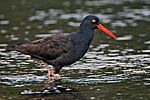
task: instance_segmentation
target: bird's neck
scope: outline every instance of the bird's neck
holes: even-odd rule
[[[91,29],[90,25],[86,24],[83,25],[82,23],[79,28],[80,31],[87,32],[93,32],[93,29]]]
[[[82,36],[84,39],[85,40],[89,41],[90,42],[93,38],[94,32],[93,34],[93,29],[87,28],[89,27],[80,26],[79,31],[79,32]]]

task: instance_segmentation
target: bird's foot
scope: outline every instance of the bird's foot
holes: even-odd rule
[[[48,69],[48,74],[47,75],[49,80],[54,80],[54,76],[53,78],[54,74],[52,70],[53,69]]]
[[[59,74],[55,74],[53,75],[54,79],[55,81],[56,79],[56,81],[61,79],[61,76]]]
[[[59,74],[55,74],[51,75],[53,74],[48,74],[48,80],[56,81],[61,79],[60,75]]]
[[[48,75],[48,80],[55,81],[62,79],[61,78],[59,74],[54,74],[53,69],[49,67],[47,63],[43,62],[42,64],[44,64],[42,66],[46,68],[48,72],[47,77]]]

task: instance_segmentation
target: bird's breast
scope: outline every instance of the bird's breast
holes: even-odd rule
[[[71,57],[73,60],[71,61],[76,61],[83,57],[88,50],[89,46],[90,45],[85,45],[81,43],[82,44],[78,45],[72,49],[74,50],[71,51],[72,55],[71,53]]]

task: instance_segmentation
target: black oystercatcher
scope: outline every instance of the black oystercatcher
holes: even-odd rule
[[[92,40],[94,33],[92,32],[96,29],[98,29],[107,34],[113,38],[115,38],[117,37],[103,26],[102,27],[101,22],[98,17],[91,15],[89,15],[84,18],[81,23],[78,31],[68,35],[61,34],[59,35],[54,35],[37,40],[33,41],[32,42],[23,44],[15,47],[15,50],[25,54],[32,55],[30,56],[41,60],[42,60],[45,66],[48,70],[48,77],[50,78],[54,77],[53,78],[59,79],[59,72],[63,66],[69,65],[75,62],[84,56],[84,55],[87,51]],[[53,66],[55,70],[53,74],[53,72],[48,66],[48,65],[52,65]],[[56,78],[55,76],[56,74]]]

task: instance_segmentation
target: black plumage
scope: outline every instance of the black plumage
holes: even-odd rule
[[[84,55],[87,51],[92,40],[94,35],[93,31],[96,29],[99,29],[106,33],[110,35],[112,35],[112,33],[109,33],[109,31],[105,29],[106,30],[101,29],[100,27],[101,23],[98,17],[90,15],[86,17],[82,20],[82,21],[78,31],[67,35],[61,34],[58,35],[54,35],[37,40],[33,41],[32,42],[23,44],[15,47],[15,50],[30,55],[35,58],[39,59],[48,64],[53,66],[55,69],[55,73],[59,73],[60,69],[64,66],[69,65],[75,62],[84,56]],[[114,35],[114,37],[112,36],[114,39],[115,37]]]

